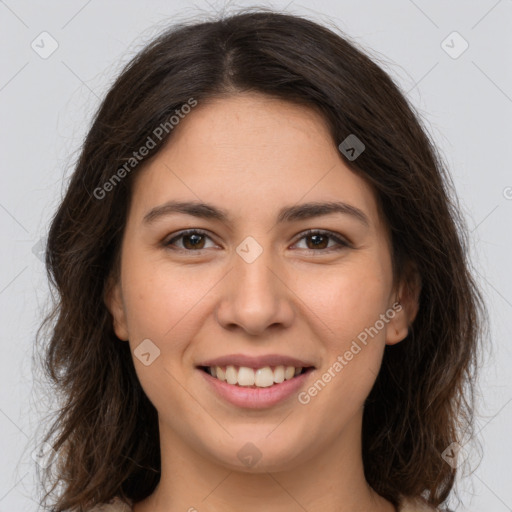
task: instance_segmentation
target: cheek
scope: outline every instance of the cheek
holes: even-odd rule
[[[182,332],[190,322],[190,318],[196,308],[201,307],[200,303],[214,284],[211,274],[200,278],[192,276],[189,271],[141,256],[126,259],[125,281],[123,285],[123,292],[130,334],[135,339],[153,338],[165,344],[172,338],[174,333]]]
[[[316,275],[302,273],[298,279],[298,286],[302,288],[305,306],[319,319],[317,335],[322,342],[325,353],[325,362],[311,388],[306,391],[305,402],[309,399],[316,401],[316,406],[326,414],[333,406],[338,408],[339,414],[336,421],[336,428],[349,417],[361,408],[373,385],[379,371],[385,346],[386,328],[379,320],[386,311],[392,281],[385,256],[369,256],[365,258],[355,259],[327,272],[320,269]]]
[[[317,272],[305,272],[297,273],[295,285],[306,307],[305,311],[313,312],[322,322],[333,349],[342,350],[362,332],[375,324],[381,314],[385,313],[391,286],[391,277],[385,267],[378,258],[361,258],[361,261],[355,261],[326,270],[319,268]],[[384,339],[386,330],[378,334]]]
[[[191,348],[191,340],[197,339],[197,335],[210,313],[212,290],[223,274],[218,275],[205,267],[203,271],[189,267],[179,267],[164,260],[147,257],[143,254],[133,254],[125,259],[125,269],[123,289],[131,350],[136,372],[143,389],[154,404],[164,404],[171,400],[177,408],[180,400],[176,392],[189,376],[188,369],[192,367]],[[138,349],[142,342],[148,339],[156,346],[155,352],[159,356],[147,367],[137,359]]]
[[[187,364],[187,348],[200,324],[197,316],[201,310],[201,300],[211,287],[210,278],[206,281],[196,280],[192,283],[186,272],[161,262],[152,261],[141,254],[137,259],[134,255],[125,259],[125,271],[123,285],[123,290],[129,334],[129,341],[137,377],[145,393],[159,412],[170,409],[184,413],[183,406],[187,394],[183,392],[184,378],[182,366]],[[149,344],[150,364],[146,365],[138,356],[142,351],[137,348],[142,347],[149,339],[154,346]]]

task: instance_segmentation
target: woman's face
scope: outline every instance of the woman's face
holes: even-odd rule
[[[170,142],[136,178],[122,246],[120,279],[107,300],[118,338],[129,341],[136,372],[145,392],[158,411],[162,446],[188,451],[203,460],[244,471],[286,470],[328,451],[337,443],[358,451],[363,404],[378,374],[385,344],[397,343],[407,335],[407,307],[395,304],[402,290],[393,290],[389,235],[378,214],[375,197],[369,186],[346,166],[321,116],[308,108],[256,94],[243,94],[199,105],[175,127]],[[309,370],[289,379],[297,367]],[[338,204],[338,208],[323,208],[325,203]],[[213,365],[215,378],[204,370]],[[200,230],[182,237],[183,230]]]

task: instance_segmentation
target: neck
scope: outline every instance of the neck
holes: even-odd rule
[[[223,466],[196,447],[179,443],[177,436],[160,423],[160,440],[162,459],[161,479],[153,494],[144,500],[135,504],[133,512],[172,512],[177,511],[200,512],[261,512],[262,502],[266,509],[275,512],[288,512],[292,510],[306,510],[310,512],[359,512],[371,510],[375,512],[392,512],[396,509],[386,500],[373,491],[365,481],[361,453],[361,416],[342,432],[336,442],[321,452],[316,446],[311,449],[315,456],[301,456],[287,465],[274,469],[263,457],[254,469],[241,470]]]

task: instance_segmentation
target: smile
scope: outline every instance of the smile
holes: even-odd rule
[[[199,368],[218,380],[235,386],[259,388],[267,388],[292,379],[312,369],[312,367],[306,368],[300,367],[279,365],[274,367],[266,366],[259,368],[252,368],[245,366],[240,366],[229,365],[225,366],[204,366]]]

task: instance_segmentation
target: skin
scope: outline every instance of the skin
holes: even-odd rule
[[[362,408],[378,373],[385,345],[403,341],[417,310],[417,297],[404,282],[394,288],[388,230],[379,215],[373,190],[346,166],[321,115],[306,107],[252,93],[245,93],[200,104],[177,125],[169,142],[136,177],[121,252],[121,278],[110,287],[105,301],[113,316],[116,335],[129,343],[132,351],[148,337],[161,353],[148,367],[133,356],[134,366],[144,391],[158,411],[162,465],[161,481],[154,493],[134,506],[135,512],[204,511],[212,512],[261,511],[261,504],[274,512],[318,512],[393,511],[395,507],[371,489],[364,478],[361,450]],[[304,358],[316,365],[304,389],[310,386],[349,349],[353,340],[399,300],[403,307],[353,359],[305,406],[294,396],[272,407],[256,410],[240,409],[222,400],[210,388],[195,365],[210,358],[237,353],[256,355],[275,353]],[[276,224],[279,208],[312,201],[343,201],[363,211],[368,219],[368,227],[353,216],[338,213]],[[204,201],[228,211],[232,218],[230,223],[178,213],[162,217],[147,225],[142,219],[151,209],[170,200]],[[255,239],[264,252],[249,264],[235,250],[248,235]],[[192,228],[206,230],[209,236],[199,239],[200,251],[187,239],[178,239],[171,247],[163,245],[182,230]],[[344,248],[331,238],[320,237],[320,249],[300,233],[308,229],[324,229],[351,243]],[[247,468],[236,455],[249,441],[262,453],[258,464]]]

